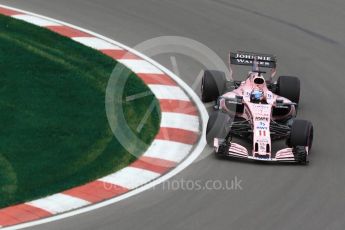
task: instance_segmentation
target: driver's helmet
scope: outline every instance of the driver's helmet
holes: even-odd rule
[[[250,101],[253,103],[259,103],[264,101],[264,95],[263,91],[255,89],[255,90],[252,91],[250,97]]]

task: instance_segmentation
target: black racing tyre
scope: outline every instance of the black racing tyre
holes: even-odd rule
[[[311,122],[309,121],[303,120],[299,120],[295,119],[293,123],[291,129],[290,136],[288,140],[288,144],[290,147],[303,146],[307,146],[310,150],[312,146],[313,138],[313,126]]]
[[[209,118],[207,125],[206,132],[206,138],[207,142],[210,146],[214,146],[213,145],[214,138],[225,138],[227,134],[228,127],[230,127],[230,116],[227,114],[221,111],[217,110],[218,111],[213,111]]]
[[[210,102],[216,100],[223,92],[225,87],[226,81],[225,73],[220,71],[212,70],[205,70],[204,73],[202,80],[201,89],[201,98],[203,102]]]
[[[299,78],[291,76],[281,76],[278,78],[277,85],[276,94],[278,94],[278,95],[286,98],[293,102],[298,104],[299,103],[300,95],[300,82]]]
[[[308,162],[307,156],[308,158],[308,156],[304,146],[296,146],[296,148],[295,146],[293,150],[295,161],[296,159],[296,162],[302,165],[306,165]]]

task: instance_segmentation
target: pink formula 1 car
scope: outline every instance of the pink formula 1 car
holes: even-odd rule
[[[235,53],[230,53],[230,71],[232,64],[252,66],[253,69],[248,74],[244,81],[228,81],[223,72],[211,70],[206,70],[203,77],[201,90],[202,102],[208,102],[215,101],[215,111],[210,115],[207,127],[206,136],[208,144],[213,146],[217,155],[265,161],[288,162],[293,162],[301,164],[308,164],[308,155],[312,146],[313,136],[313,124],[309,121],[295,119],[300,95],[300,82],[297,77],[287,76],[280,76],[276,82],[271,81],[276,73],[276,58],[271,55],[260,54],[244,52],[237,52]],[[272,145],[274,140],[286,139],[286,147],[279,149],[275,149]],[[233,142],[233,137],[237,137],[251,141],[250,147],[246,147],[237,143]],[[271,75],[269,79],[265,79],[260,68],[267,68],[271,70]]]

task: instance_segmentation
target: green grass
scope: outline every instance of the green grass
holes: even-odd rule
[[[105,108],[105,92],[108,80],[117,62],[100,53],[59,35],[42,28],[0,15],[0,200],[0,208],[30,200],[65,190],[88,182],[116,171],[134,161],[135,157],[126,151],[112,133],[108,123]],[[152,141],[158,130],[160,118],[159,105],[154,108],[140,132],[136,130],[152,101],[158,105],[157,100],[151,95],[127,102],[116,102],[116,106],[122,106],[128,126],[137,134],[139,139],[148,144]],[[126,83],[123,98],[135,94],[145,92],[149,90],[139,78],[131,72]],[[133,150],[143,153],[144,149],[137,149],[133,142]]]

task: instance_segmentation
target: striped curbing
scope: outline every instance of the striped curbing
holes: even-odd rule
[[[159,178],[181,165],[192,152],[196,145],[204,145],[200,139],[204,122],[201,118],[205,115],[200,110],[200,103],[196,106],[196,97],[192,97],[186,88],[181,87],[182,83],[163,67],[153,61],[143,57],[138,53],[123,45],[108,40],[95,34],[59,21],[24,11],[5,6],[0,6],[0,14],[5,15],[43,27],[62,35],[69,37],[75,41],[99,51],[115,59],[130,69],[145,82],[159,101],[162,114],[160,129],[152,144],[144,154],[135,162],[119,171],[84,185],[43,198],[6,208],[0,210],[0,228],[36,220],[63,213],[123,195]]]

